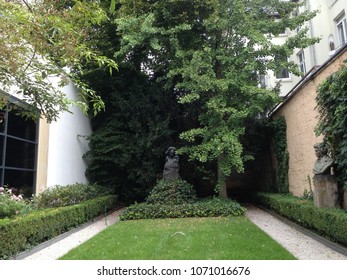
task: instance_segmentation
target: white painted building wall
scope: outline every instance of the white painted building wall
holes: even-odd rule
[[[72,113],[62,113],[58,121],[52,122],[49,126],[48,161],[47,159],[47,188],[56,185],[64,185],[76,183],[85,183],[87,180],[84,174],[87,166],[82,157],[88,150],[88,143],[84,136],[90,135],[92,131],[89,118],[76,107],[71,108]],[[77,99],[77,89],[71,84],[62,89],[69,99]]]
[[[316,17],[306,24],[309,29],[309,35],[312,37],[317,37],[321,39],[320,42],[303,50],[297,48],[289,59],[299,64],[298,55],[301,51],[304,53],[306,73],[310,72],[314,67],[319,66],[329,59],[329,57],[335,53],[335,51],[341,47],[343,43],[339,39],[337,25],[337,20],[347,16],[347,0],[306,0],[306,5],[304,9],[312,11],[317,9],[319,12]],[[281,96],[284,96],[292,90],[296,84],[300,82],[303,77],[299,77],[292,74],[291,73],[289,78],[280,80],[276,79],[273,72],[269,71],[267,79],[269,87],[274,87],[279,81],[281,84]],[[286,34],[278,38],[275,38],[274,43],[280,43],[288,37],[295,34],[296,30],[287,30]],[[331,52],[329,43],[332,39],[336,50]]]

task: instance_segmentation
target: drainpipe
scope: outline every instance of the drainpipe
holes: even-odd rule
[[[316,49],[316,45],[315,44],[310,46],[310,51],[311,59],[313,63],[313,67],[316,66],[317,66]],[[310,21],[309,19],[309,23],[310,37],[313,38],[314,36],[314,31],[312,22],[312,18]],[[311,3],[310,5],[310,0],[306,0],[307,6],[308,13],[312,11]]]

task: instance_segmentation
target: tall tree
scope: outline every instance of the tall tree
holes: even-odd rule
[[[31,110],[22,112],[34,118],[44,115],[49,122],[57,119],[60,112],[69,111],[69,106],[73,104],[77,105],[86,113],[91,107],[95,114],[104,108],[104,104],[97,94],[79,79],[83,63],[94,60],[101,67],[117,68],[116,62],[104,56],[93,46],[89,44],[89,34],[93,28],[108,19],[105,11],[97,0],[0,0],[0,84],[5,91],[18,95],[25,101],[33,105]],[[65,85],[70,81],[74,82],[81,90],[80,100],[69,100],[60,88]],[[2,105],[7,102],[6,95],[1,98]]]
[[[257,116],[278,100],[276,90],[259,88],[257,76],[269,70],[276,71],[285,66],[292,72],[298,73],[297,66],[286,61],[296,48],[304,48],[316,42],[317,38],[309,38],[305,27],[287,39],[283,45],[275,45],[272,40],[286,29],[293,30],[315,16],[315,12],[294,13],[303,3],[298,1],[262,0],[170,0],[166,1],[122,0],[117,21],[118,29],[122,37],[120,50],[117,54],[119,58],[127,59],[138,51],[145,55],[141,65],[154,75],[160,72],[160,77],[165,80],[167,88],[172,88],[180,103],[192,106],[199,106],[198,125],[182,133],[180,137],[190,143],[180,149],[179,152],[188,154],[190,158],[204,162],[218,160],[218,191],[221,196],[227,196],[225,180],[233,169],[242,173],[247,156],[243,152],[241,137],[245,131],[245,120]]]

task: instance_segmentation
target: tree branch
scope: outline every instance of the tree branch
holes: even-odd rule
[[[33,13],[33,10],[26,0],[22,0],[22,1],[31,13]]]

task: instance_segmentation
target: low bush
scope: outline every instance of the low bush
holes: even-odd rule
[[[339,209],[318,208],[314,206],[312,200],[303,199],[290,195],[286,195],[267,193],[255,193],[251,196],[253,201],[274,210],[281,215],[309,229],[311,229],[329,238],[334,241],[347,245],[347,214],[345,210]]]
[[[12,217],[18,214],[26,213],[31,206],[31,204],[26,202],[23,198],[22,195],[18,195],[14,193],[12,189],[4,187],[0,187],[0,218]]]
[[[157,203],[153,204],[143,203],[136,203],[130,206],[121,214],[120,219],[123,220],[148,219],[165,218],[173,218],[196,217],[204,217],[227,216],[238,216],[244,214],[245,210],[239,203],[228,199],[216,198],[201,199],[193,203],[173,204],[161,204]]]
[[[162,204],[171,205],[194,202],[197,199],[195,190],[192,188],[194,187],[184,180],[180,179],[167,180],[161,179],[157,183],[150,192],[149,196],[146,198],[146,202],[150,204]]]
[[[54,237],[71,229],[92,219],[107,210],[113,209],[116,207],[117,197],[113,195],[109,195],[86,201],[76,205],[57,208],[46,209],[37,211],[11,219],[0,219],[0,259],[7,259],[23,251]]]
[[[91,199],[109,194],[109,190],[103,187],[99,186],[95,184],[83,184],[77,183],[75,184],[62,186],[58,185],[48,188],[41,193],[34,197],[34,201],[38,208],[60,207],[65,206],[77,204],[83,201]]]

